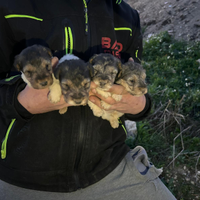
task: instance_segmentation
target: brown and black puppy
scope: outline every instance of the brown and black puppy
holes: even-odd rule
[[[63,94],[64,98],[65,101],[69,104],[75,106],[86,105],[88,101],[89,95],[89,91],[90,89],[92,68],[87,63],[75,56],[71,54],[68,54],[63,57],[60,60],[54,71],[54,75],[56,80],[52,86],[49,93],[48,97],[51,102],[57,102],[59,101],[62,94]],[[64,108],[59,111],[61,115],[62,114],[66,112],[68,108]],[[57,88],[60,87],[60,90]]]
[[[25,82],[31,87],[35,89],[43,89],[48,87],[53,83],[52,70],[52,63],[51,65],[52,54],[50,49],[40,45],[34,45],[24,49],[20,54],[16,56],[14,61],[14,65],[17,70],[22,72],[21,76],[24,81]]]
[[[100,53],[102,54],[97,54],[90,58],[89,63],[93,66],[94,72],[92,79],[92,80],[97,86],[96,90],[97,90],[98,93],[105,97],[111,96],[112,95],[108,92],[105,91],[107,91],[111,88],[114,83],[116,77],[119,71],[120,69],[121,71],[121,63],[119,59],[108,53]]]
[[[94,72],[92,79],[93,82],[97,85],[96,92],[100,94],[107,99],[110,95],[111,96],[117,101],[121,100],[118,97],[118,95],[114,95],[109,92],[107,92],[113,85],[115,81],[117,75],[120,70],[121,72],[121,61],[117,58],[110,54],[106,53],[101,53],[103,54],[98,54],[93,56],[89,61],[89,63],[93,66]],[[90,101],[88,101],[88,105],[92,110],[94,115],[98,117],[102,117],[104,119],[108,120],[113,128],[117,128],[119,126],[118,119],[119,117],[123,115],[123,114],[116,111],[107,111],[101,108],[94,104]],[[103,108],[108,109],[110,108],[110,105],[103,101],[101,101],[101,104]]]
[[[144,68],[138,63],[131,61],[129,61],[122,65],[122,68],[116,80],[116,83],[121,85],[131,94],[135,96],[140,96],[146,93],[147,93],[147,85],[145,81],[146,77],[146,72]]]

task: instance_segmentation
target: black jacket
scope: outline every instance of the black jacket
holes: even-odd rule
[[[49,112],[42,114],[32,115],[20,105],[17,99],[17,95],[26,85],[12,67],[14,56],[27,46],[37,43],[48,46],[53,51],[54,55],[60,57],[67,53],[72,53],[86,61],[95,53],[109,52],[118,57],[125,63],[132,56],[137,62],[141,57],[142,47],[142,37],[140,31],[140,23],[137,11],[131,9],[129,5],[122,1],[110,0],[91,0],[87,6],[85,0],[59,0],[55,1],[39,0],[20,0],[16,1],[12,0],[0,1],[0,74],[2,78],[7,78],[0,81],[0,125],[1,129],[0,134],[1,147],[0,170],[0,179],[19,186],[32,189],[62,192],[69,192],[86,187],[100,180],[112,171],[120,162],[130,149],[124,143],[126,135],[122,126],[116,129],[111,128],[109,122],[98,117],[93,116],[92,112],[88,106],[69,107],[67,113],[60,115],[58,111]],[[147,104],[144,110],[140,113],[136,115],[125,115],[135,121],[143,119],[148,113],[150,109],[150,104],[149,95],[147,94]]]

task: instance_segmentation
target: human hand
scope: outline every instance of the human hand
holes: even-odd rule
[[[120,101],[117,101],[111,97],[106,98],[97,93],[96,92],[95,87],[96,89],[96,86],[92,81],[90,95],[89,100],[91,101],[99,107],[105,110],[105,107],[104,109],[101,104],[101,100],[105,102],[110,105],[110,108],[106,110],[114,110],[118,111],[122,113],[133,114],[137,114],[143,110],[146,104],[146,99],[144,95],[143,95],[139,97],[134,96],[127,92],[123,86],[117,85],[116,84],[112,86],[109,90],[112,94],[122,95],[122,97]]]
[[[18,95],[18,100],[22,106],[32,114],[46,113],[47,112],[55,110],[59,110],[62,108],[68,107],[69,105],[64,100],[63,96],[61,96],[61,100],[57,103],[54,103],[56,104],[50,102],[47,97],[49,90],[48,88],[42,89],[34,89],[30,87],[27,85]],[[52,60],[52,66],[55,67],[58,62],[58,58],[57,57],[53,57]]]

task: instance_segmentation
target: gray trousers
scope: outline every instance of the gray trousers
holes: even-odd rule
[[[50,192],[38,191],[27,189],[22,188],[0,181],[0,200],[174,200],[176,199],[166,187],[158,177],[162,173],[162,169],[158,169],[153,166],[148,160],[146,152],[142,147],[138,146],[127,154],[126,156],[118,166],[117,168],[104,178],[98,182],[84,189],[79,190],[71,193],[60,193]]]

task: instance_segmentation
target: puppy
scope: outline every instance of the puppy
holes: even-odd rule
[[[135,96],[140,96],[147,93],[147,85],[145,81],[146,77],[146,73],[145,69],[143,69],[142,65],[132,61],[129,61],[122,65],[122,68],[116,80],[116,83],[121,85],[131,94]]]
[[[54,71],[55,80],[54,83],[50,89],[49,96],[48,94],[48,99],[52,102],[56,103],[56,102],[60,101],[61,96],[63,93],[64,99],[68,104],[75,106],[84,105],[86,105],[89,97],[89,93],[91,81],[92,68],[85,62],[72,54],[68,54],[63,57],[60,60]],[[60,110],[59,109],[60,114],[64,114],[67,110],[67,107]]]
[[[121,96],[120,97],[117,95],[113,95],[109,92],[107,92],[113,85],[115,81],[116,77],[118,73],[121,69],[121,63],[119,59],[110,54],[106,53],[101,53],[103,54],[94,55],[89,61],[89,63],[93,66],[94,72],[92,77],[92,81],[97,85],[96,91],[104,97],[107,98],[111,96],[118,101],[120,100]],[[107,111],[98,107],[90,101],[88,101],[88,105],[92,110],[94,115],[98,117],[102,117],[104,119],[108,120],[113,128],[117,128],[119,126],[118,119],[123,114],[116,111]],[[103,101],[101,101],[101,103],[102,107],[106,109],[110,107],[111,106]]]
[[[21,76],[24,81],[25,82],[31,87],[35,89],[43,89],[48,87],[53,83],[52,70],[52,63],[51,65],[52,54],[50,49],[40,45],[34,45],[24,49],[20,54],[15,57],[14,63],[14,67],[19,71],[21,71],[22,75]]]

